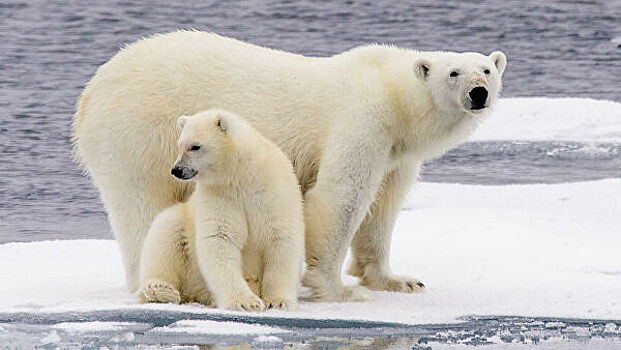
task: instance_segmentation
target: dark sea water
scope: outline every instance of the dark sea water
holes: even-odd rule
[[[0,242],[66,238],[111,237],[96,190],[72,162],[68,137],[75,102],[82,88],[98,67],[112,57],[122,45],[150,34],[184,28],[208,30],[263,45],[309,55],[330,55],[365,43],[378,42],[425,50],[477,51],[487,53],[501,49],[507,54],[509,63],[504,79],[504,96],[576,96],[621,101],[621,1],[512,1],[508,0],[423,2],[419,1],[230,1],[30,1],[0,1]],[[617,176],[620,165],[619,145],[599,145],[609,150],[603,154],[586,152],[583,144],[543,142],[522,144],[494,142],[466,144],[426,166],[422,180],[490,184],[577,181]]]

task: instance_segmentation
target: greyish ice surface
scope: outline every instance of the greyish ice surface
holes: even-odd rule
[[[157,349],[174,347],[201,348],[205,345],[217,345],[217,349],[232,346],[257,349],[276,348],[363,349],[454,349],[481,346],[485,349],[515,348],[552,349],[582,348],[613,349],[621,347],[621,321],[542,318],[506,317],[469,317],[456,324],[421,325],[413,326],[385,323],[299,319],[271,319],[258,316],[204,315],[173,313],[164,311],[119,311],[106,312],[45,314],[35,316],[28,314],[0,314],[0,347],[11,348],[122,348],[145,347]],[[174,328],[175,321],[191,318],[195,320],[204,320],[266,325],[280,329],[268,335],[246,334],[226,334],[170,332],[164,330]],[[88,327],[80,327],[81,322]]]

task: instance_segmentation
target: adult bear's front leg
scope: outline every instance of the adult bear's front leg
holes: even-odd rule
[[[348,273],[360,278],[360,284],[372,290],[384,290],[409,293],[424,290],[424,285],[417,279],[409,277],[394,275],[391,271],[389,263],[391,237],[395,221],[400,210],[403,201],[407,193],[418,174],[419,164],[415,162],[400,167],[387,174],[368,213],[356,233],[352,242],[353,258]]]
[[[340,302],[369,300],[371,296],[368,290],[361,286],[344,286],[341,279],[341,269],[349,245],[353,236],[368,210],[383,177],[388,157],[387,147],[381,143],[381,138],[376,135],[358,135],[356,140],[345,140],[341,137],[328,146],[322,159],[315,186],[305,194],[306,255],[307,269],[301,282],[312,289],[311,299],[317,301],[333,301]]]

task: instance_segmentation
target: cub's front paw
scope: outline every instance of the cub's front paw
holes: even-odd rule
[[[221,308],[232,310],[242,311],[257,312],[265,310],[265,305],[261,299],[257,295],[250,293],[252,294],[246,294],[234,297],[217,306]]]
[[[372,279],[368,278],[361,278],[360,284],[372,290],[391,291],[395,292],[408,293],[420,292],[425,289],[425,285],[417,279],[401,276],[386,276]]]
[[[276,309],[288,311],[297,311],[299,307],[296,299],[290,299],[274,297],[272,298],[265,298],[264,301],[267,309]]]

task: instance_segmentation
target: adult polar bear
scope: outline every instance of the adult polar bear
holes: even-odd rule
[[[243,116],[290,157],[305,196],[306,254],[307,269],[302,282],[312,288],[313,298],[319,301],[360,301],[371,297],[367,289],[412,292],[424,287],[417,279],[393,275],[389,267],[390,236],[395,219],[406,193],[417,176],[420,162],[438,155],[466,139],[498,96],[506,58],[500,51],[484,56],[476,53],[422,52],[381,45],[362,46],[329,58],[308,57],[260,47],[210,33],[195,31],[178,31],[141,40],[126,47],[99,69],[82,93],[74,120],[73,138],[77,158],[84,164],[100,192],[124,260],[128,289],[137,289],[139,260],[142,243],[154,216],[163,209],[188,197],[193,187],[175,180],[169,173],[176,156],[176,141],[180,132],[175,123],[179,115],[191,115],[210,108],[224,108]],[[350,242],[353,250],[353,262],[348,272],[360,278],[360,286],[344,286],[339,275]]]

